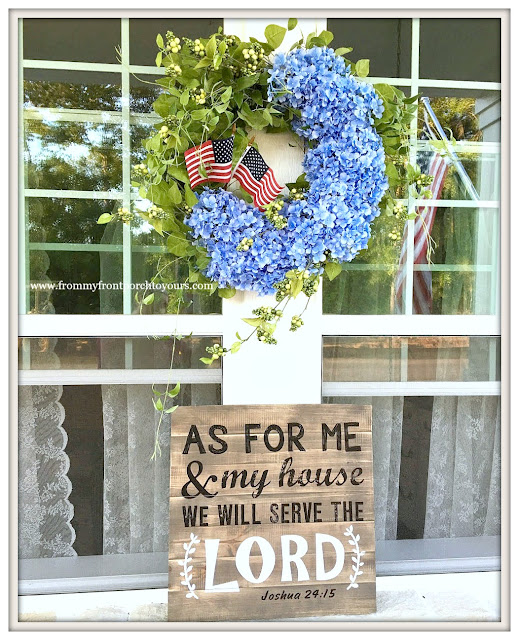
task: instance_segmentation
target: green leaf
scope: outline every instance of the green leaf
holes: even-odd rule
[[[191,113],[192,119],[196,121],[200,121],[203,120],[209,111],[209,109],[198,109],[200,110],[195,110]]]
[[[169,414],[175,411],[178,407],[178,405],[175,405],[171,407],[164,411],[164,413]]]
[[[151,293],[142,300],[142,303],[147,306],[153,303],[154,299],[154,293]]]
[[[267,26],[264,33],[267,41],[269,45],[271,45],[275,49],[279,47],[283,42],[287,29],[278,25],[272,24]]]
[[[168,168],[168,174],[180,181],[185,183],[189,182],[189,177],[186,169],[180,166],[170,165]]]
[[[206,56],[200,60],[194,68],[195,69],[203,68],[207,67],[212,64],[212,58],[210,58]]]
[[[97,221],[97,224],[104,224],[109,223],[115,216],[112,214],[108,213],[104,213],[99,216],[99,217]]]
[[[212,358],[202,357],[204,358],[200,358],[200,361],[207,365],[211,364],[213,361],[213,359]]]
[[[190,187],[187,185],[185,186],[184,195],[186,203],[189,207],[192,207],[196,205],[198,201],[197,197]]]
[[[228,299],[232,298],[235,294],[237,289],[233,288],[220,288],[219,287],[218,292],[219,297],[223,298]]]
[[[329,45],[330,43],[334,38],[334,36],[332,32],[325,30],[323,30],[319,35],[318,37],[325,42],[326,45]]]
[[[176,383],[178,384],[171,390],[167,392],[167,395],[172,398],[177,396],[180,391],[180,383]]]
[[[258,81],[260,74],[255,74],[251,76],[243,76],[238,79],[235,85],[236,91],[240,91],[253,85]],[[236,94],[235,96],[235,102],[236,100]]]
[[[162,58],[163,56],[162,51],[159,51],[156,56],[156,58],[155,62],[157,67],[160,67],[162,63]]]
[[[164,409],[163,404],[161,398],[159,398],[155,399],[157,400],[153,399],[153,403],[156,409],[156,410],[161,411]]]
[[[351,52],[354,49],[350,47],[340,47],[335,50],[335,54],[337,55],[341,55],[341,56]]]
[[[161,34],[159,34],[156,36],[156,40],[157,46],[161,49],[165,48],[164,47],[164,43],[163,38]]]
[[[228,102],[232,95],[232,88],[230,85],[222,94],[220,97],[220,99],[223,103]]]
[[[356,75],[360,77],[364,77],[368,76],[369,72],[369,67],[370,67],[368,59],[362,59],[357,61],[355,65]]]
[[[170,188],[169,187],[168,195],[171,199],[174,204],[180,204],[182,201],[182,195],[178,186],[176,182],[173,182]]]
[[[233,343],[230,350],[233,354],[239,351],[240,348],[242,343],[239,341]]]
[[[299,278],[294,278],[291,283],[291,287],[290,294],[292,298],[296,298],[302,290],[303,286],[303,281],[302,277],[297,277]]]
[[[294,29],[297,25],[298,21],[296,18],[290,18],[288,21],[288,31],[290,31]]]
[[[189,90],[186,89],[182,94],[180,97],[180,103],[182,106],[186,106],[188,104],[189,100]]]
[[[337,277],[341,272],[342,268],[341,264],[336,263],[332,262],[327,262],[325,265],[325,271],[328,278],[331,281]]]
[[[183,257],[186,256],[191,245],[185,238],[177,234],[170,234],[167,240],[167,248],[169,252],[179,257]]]
[[[217,44],[216,37],[216,35],[213,35],[208,42],[205,48],[206,54],[207,57],[211,59],[215,56]]]
[[[254,327],[258,327],[263,321],[262,322],[261,318],[242,318],[243,321],[250,325]]]

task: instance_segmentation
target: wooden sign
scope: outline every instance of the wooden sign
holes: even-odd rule
[[[231,406],[181,407],[172,415],[168,616],[170,621],[224,621],[280,619],[367,613],[376,611],[371,407],[343,405],[252,405]]]

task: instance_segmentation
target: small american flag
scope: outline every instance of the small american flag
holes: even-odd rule
[[[276,198],[283,189],[275,179],[273,171],[264,160],[258,151],[252,147],[248,147],[236,167],[233,175],[248,194],[252,195],[254,204],[257,208],[262,209]]]
[[[417,216],[414,222],[414,265],[427,265],[427,238],[431,233],[437,209],[437,205],[421,206],[417,210]],[[413,314],[432,314],[432,276],[430,270],[413,270]],[[407,251],[407,243],[409,223],[405,222],[400,259],[395,282],[395,305],[397,313],[403,313],[403,306],[404,286],[406,273]],[[438,154],[434,154],[429,167],[428,173],[433,176],[433,182],[430,188],[433,200],[439,199],[445,182],[448,168],[447,160]]]
[[[227,183],[230,181],[232,170],[232,161],[234,141],[234,135],[228,138],[221,140],[209,140],[202,144],[189,149],[184,153],[186,165],[191,187],[193,188],[200,184],[207,182],[218,182]],[[207,173],[207,177],[200,175],[199,168],[203,165]]]

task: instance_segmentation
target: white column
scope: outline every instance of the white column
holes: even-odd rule
[[[320,291],[312,297],[303,318],[305,325],[295,332],[289,332],[291,316],[301,313],[308,299],[302,294],[288,304],[285,314],[274,335],[278,341],[277,346],[260,343],[254,335],[238,353],[226,356],[223,361],[222,403],[227,404],[252,404],[321,403],[321,339],[322,295]],[[288,147],[290,134],[260,134],[255,137],[260,151],[281,182],[292,181],[301,173],[302,145],[298,148]],[[224,329],[223,334],[223,345],[229,347],[236,339],[236,330],[243,339],[253,330],[240,319],[246,317],[252,317],[252,309],[262,305],[272,306],[276,304],[273,296],[259,298],[255,293],[239,292],[231,300],[223,300]],[[224,32],[245,39],[252,36],[262,40],[265,27],[272,22],[286,27],[287,19],[224,19]],[[319,33],[326,28],[326,20],[303,19],[293,31],[287,33],[281,48],[287,50],[297,40],[315,30]]]

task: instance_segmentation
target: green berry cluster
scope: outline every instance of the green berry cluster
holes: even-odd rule
[[[164,117],[164,125],[166,125],[169,127],[177,127],[180,119],[179,118],[176,114],[172,114],[174,115],[168,115]]]
[[[200,57],[205,57],[205,45],[198,38],[194,40],[184,37],[183,40],[186,45],[187,45],[191,52]]]
[[[205,90],[201,88],[193,92],[190,92],[195,101],[196,104],[201,105],[205,104],[206,102],[206,94]]]
[[[274,309],[270,307],[263,306],[256,309],[254,309],[252,313],[257,316],[263,320],[267,321],[272,321],[276,319],[281,318],[283,314],[281,310]]]
[[[286,278],[279,282],[274,284],[274,287],[277,291],[276,292],[275,298],[277,302],[282,301],[285,297],[289,295],[291,287],[290,279]]]
[[[183,205],[183,206],[185,213],[186,217],[187,216],[191,215],[193,208],[186,204]]]
[[[291,320],[290,332],[291,331],[295,331],[301,327],[304,323],[299,315],[294,315]]]
[[[296,200],[300,200],[304,198],[305,192],[302,190],[294,188],[293,187],[290,191],[290,198]]]
[[[167,125],[163,125],[160,129],[159,134],[164,143],[167,143],[168,139],[172,132]]]
[[[282,200],[275,200],[267,205],[265,208],[265,215],[268,220],[273,224],[276,229],[281,229],[287,226],[287,219],[279,213],[283,209],[284,203]]]
[[[180,38],[176,37],[172,31],[166,31],[166,45],[165,49],[174,53],[180,53]]]
[[[254,75],[257,71],[259,66],[261,66],[265,59],[265,52],[259,43],[255,42],[250,45],[250,48],[243,49],[242,53],[245,65],[243,71],[243,75]]]
[[[319,276],[310,276],[310,274],[307,276],[308,271],[305,271],[303,286],[302,290],[304,294],[308,297],[312,296],[314,294],[318,291],[319,283]]]
[[[227,353],[228,351],[229,350],[223,347],[218,343],[217,343],[209,347],[206,347],[206,352],[212,355],[212,359],[215,360],[221,357]]]
[[[142,163],[138,164],[137,164],[132,167],[132,175],[136,178],[140,178],[147,177],[149,174],[148,168],[147,168],[146,164]]]
[[[182,72],[182,69],[179,65],[175,64],[170,64],[165,68],[165,72],[167,76],[175,78],[176,77],[180,76]]]
[[[258,340],[267,344],[277,344],[277,340],[267,331],[264,330],[260,328],[258,328],[257,332],[257,336]]]
[[[240,242],[236,247],[237,251],[248,251],[253,244],[254,241],[253,238],[243,238]]]
[[[430,175],[422,173],[416,180],[416,185],[421,187],[423,186],[427,186],[431,184],[432,184],[434,178]]]
[[[119,218],[123,223],[128,224],[133,220],[135,216],[134,215],[128,208],[124,207],[119,207],[117,211],[117,214]]]
[[[400,231],[396,228],[393,228],[388,234],[388,238],[393,241],[398,241],[400,237],[399,232]]]
[[[405,215],[407,211],[407,207],[403,202],[399,201],[400,202],[396,202],[393,209],[393,213],[395,217],[400,218],[404,215]]]
[[[150,219],[163,219],[167,216],[165,212],[162,208],[155,205],[151,205],[147,210],[147,214]]]

